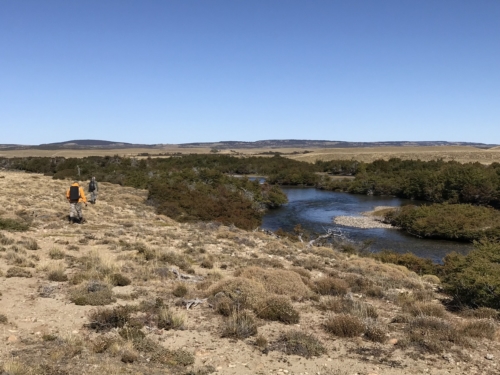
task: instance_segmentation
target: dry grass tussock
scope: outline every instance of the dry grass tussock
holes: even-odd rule
[[[310,289],[305,285],[300,276],[295,271],[276,269],[265,269],[258,267],[249,267],[236,271],[235,276],[246,278],[260,282],[264,287],[268,293],[283,295],[285,295],[295,299],[307,298],[311,293]]]
[[[288,365],[290,372],[332,374],[365,373],[370,365],[381,367],[375,373],[400,374],[402,365],[410,375],[421,374],[431,363],[452,374],[456,369],[443,356],[445,352],[461,358],[461,370],[467,373],[496,374],[493,361],[484,360],[485,352],[500,358],[499,328],[500,320],[498,310],[482,308],[447,312],[440,301],[446,298],[437,290],[438,280],[428,276],[420,277],[405,268],[345,253],[334,248],[322,247],[306,249],[303,244],[212,223],[180,224],[154,213],[153,208],[144,204],[147,192],[104,183],[97,204],[83,209],[87,224],[71,226],[67,221],[68,208],[64,196],[68,181],[1,171],[0,215],[31,223],[28,231],[0,230],[0,327],[0,373],[57,375],[80,374],[207,374],[257,373],[259,366],[274,373]],[[186,302],[198,298],[203,302],[186,310]],[[44,198],[23,194],[26,188],[39,192]],[[361,349],[378,354],[371,360]],[[459,355],[460,351],[467,351],[467,363]]]

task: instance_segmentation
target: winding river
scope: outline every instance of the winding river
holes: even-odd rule
[[[401,253],[411,252],[418,256],[431,259],[439,263],[446,254],[454,251],[464,255],[473,248],[471,244],[440,240],[420,239],[395,229],[363,229],[338,225],[333,222],[333,218],[337,216],[361,216],[362,212],[373,210],[377,206],[398,206],[412,202],[408,200],[389,197],[379,197],[359,195],[319,190],[314,188],[281,187],[289,198],[289,203],[277,209],[271,210],[264,216],[262,228],[272,230],[281,228],[285,230],[292,230],[296,224],[300,224],[307,230],[318,233],[324,233],[329,228],[340,228],[346,235],[348,239],[358,242],[371,241],[370,250],[376,252],[385,249]]]

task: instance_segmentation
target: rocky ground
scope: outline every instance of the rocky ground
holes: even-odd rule
[[[68,224],[68,206],[64,194],[70,183],[32,174],[0,171],[0,218],[31,224],[27,231],[0,230],[0,374],[182,374],[323,374],[327,375],[410,374],[498,374],[500,353],[498,312],[489,309],[455,312],[445,310],[446,297],[439,293],[439,280],[430,276],[419,276],[402,267],[382,263],[324,247],[312,247],[256,232],[248,232],[214,223],[180,224],[157,214],[146,203],[147,192],[103,183],[97,204],[84,208],[85,224]]]

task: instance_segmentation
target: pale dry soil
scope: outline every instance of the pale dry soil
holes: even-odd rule
[[[472,339],[468,347],[451,346],[441,353],[433,354],[412,346],[402,347],[397,344],[405,339],[404,323],[390,323],[401,311],[400,297],[409,298],[415,290],[431,292],[433,303],[439,304],[443,296],[436,292],[437,287],[402,267],[382,264],[370,259],[349,256],[331,248],[307,248],[305,244],[294,243],[257,232],[247,232],[234,228],[209,224],[180,224],[154,213],[154,208],[146,204],[147,192],[101,182],[98,202],[83,209],[87,223],[80,225],[67,223],[68,205],[65,199],[65,191],[70,183],[35,174],[0,171],[0,217],[32,220],[31,228],[25,232],[0,231],[6,240],[0,247],[0,312],[8,321],[0,323],[0,368],[5,367],[4,375],[30,374],[28,368],[35,365],[39,358],[49,358],[60,371],[52,374],[139,374],[194,373],[206,365],[219,374],[360,374],[498,374],[500,355],[499,334],[491,338]],[[347,291],[349,298],[372,305],[378,312],[377,324],[386,330],[386,340],[383,344],[369,341],[362,335],[350,338],[339,338],[325,331],[322,324],[335,313],[322,310],[317,307],[331,297],[318,295],[314,298],[293,298],[293,306],[300,314],[300,323],[291,325],[258,319],[258,333],[272,343],[284,332],[297,330],[313,334],[326,347],[326,354],[309,358],[286,354],[269,346],[268,350],[261,350],[255,344],[256,336],[239,340],[221,337],[221,328],[225,318],[215,312],[207,301],[187,310],[172,292],[175,286],[183,283],[188,289],[187,299],[206,297],[211,283],[231,278],[237,269],[251,265],[273,270],[280,266],[286,269],[308,267],[310,279],[303,278],[307,290],[312,289],[315,281],[330,273],[348,281],[349,276],[366,277],[381,287],[383,294],[377,297],[369,297],[362,292]],[[112,288],[118,300],[109,306],[136,305],[142,301],[160,299],[176,314],[184,319],[184,329],[170,330],[142,327],[143,334],[169,349],[184,349],[195,356],[195,364],[182,369],[173,369],[150,362],[146,352],[132,363],[123,363],[117,354],[110,351],[94,353],[91,344],[100,334],[86,327],[93,306],[77,306],[69,300],[69,292],[74,286],[68,281],[48,281],[48,271],[59,265],[70,278],[78,272],[78,259],[89,254],[100,259],[103,264],[122,273],[131,279],[131,285]],[[156,251],[167,251],[186,257],[190,263],[189,278],[178,280],[170,271],[176,265],[168,264],[166,277],[157,260],[146,261],[135,247],[138,242]],[[24,267],[33,277],[7,277],[7,270],[13,266],[14,252],[27,262]],[[68,356],[67,352],[53,351],[50,346],[56,338],[71,348],[78,344],[80,349]],[[446,312],[446,319],[460,325],[466,318]],[[28,239],[35,240],[39,248],[31,251],[24,245]],[[202,262],[210,258],[214,268],[202,268]],[[64,254],[62,259],[57,259],[55,248]]]

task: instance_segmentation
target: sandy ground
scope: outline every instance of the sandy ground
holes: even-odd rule
[[[411,283],[421,284],[419,277],[397,266],[381,265],[371,260],[344,255],[325,248],[313,250],[259,233],[250,233],[227,227],[213,227],[196,224],[179,224],[163,216],[156,215],[152,207],[145,204],[147,192],[100,182],[100,193],[97,204],[84,207],[85,225],[69,224],[67,220],[68,206],[64,196],[69,183],[34,174],[0,171],[0,216],[4,218],[28,217],[34,222],[28,232],[0,232],[15,243],[2,246],[0,261],[0,311],[9,321],[0,325],[0,367],[13,362],[30,362],[29,357],[43,356],[47,334],[68,339],[80,338],[85,342],[91,342],[96,334],[83,326],[88,322],[88,313],[94,307],[74,305],[68,298],[69,282],[54,282],[47,279],[47,268],[58,263],[63,264],[69,277],[77,272],[72,260],[95,252],[109,264],[118,267],[132,279],[132,285],[113,288],[119,296],[114,306],[137,303],[141,300],[161,298],[178,314],[182,315],[186,322],[184,330],[153,330],[146,333],[170,349],[184,349],[195,355],[195,364],[190,367],[194,371],[202,366],[212,366],[218,374],[324,374],[328,375],[465,374],[497,374],[500,355],[499,337],[474,341],[473,347],[433,355],[394,345],[404,334],[389,324],[400,309],[390,298],[374,299],[358,294],[353,297],[373,304],[379,311],[379,324],[389,327],[387,343],[373,343],[361,337],[340,338],[330,335],[321,327],[329,313],[317,309],[315,300],[294,301],[294,307],[301,313],[300,323],[291,325],[260,320],[258,330],[270,343],[277,339],[282,332],[298,330],[314,334],[325,346],[327,353],[318,357],[306,358],[273,350],[263,352],[254,345],[255,337],[239,340],[220,338],[221,318],[206,302],[188,310],[176,304],[179,299],[172,295],[172,287],[181,281],[145,277],[150,265],[137,264],[137,251],[123,251],[124,244],[140,241],[148,245],[181,254],[191,253],[197,248],[203,256],[212,256],[214,269],[201,268],[199,259],[195,258],[192,265],[196,279],[183,281],[189,288],[189,297],[204,297],[196,284],[208,279],[215,273],[224,278],[231,276],[240,265],[260,263],[263,267],[277,261],[289,269],[294,258],[300,264],[306,261],[319,262],[322,266],[311,271],[312,280],[323,276],[331,269],[342,275],[362,269],[361,274],[377,276],[384,274],[405,275]],[[109,354],[89,354],[87,349],[65,365],[65,374],[156,374],[157,368],[148,370],[149,363],[146,357],[133,364],[126,364]],[[34,264],[27,268],[34,277],[5,277],[12,264],[6,255],[13,251],[11,246],[17,246],[20,255]],[[23,250],[22,242],[30,239],[36,240],[39,250]],[[65,259],[53,260],[49,253],[55,248],[65,251]],[[395,285],[390,293],[398,293],[405,289]],[[51,290],[50,297],[42,296],[41,290]],[[136,293],[137,299],[121,298]],[[461,317],[450,317],[460,322]],[[272,255],[269,249],[277,249]]]

